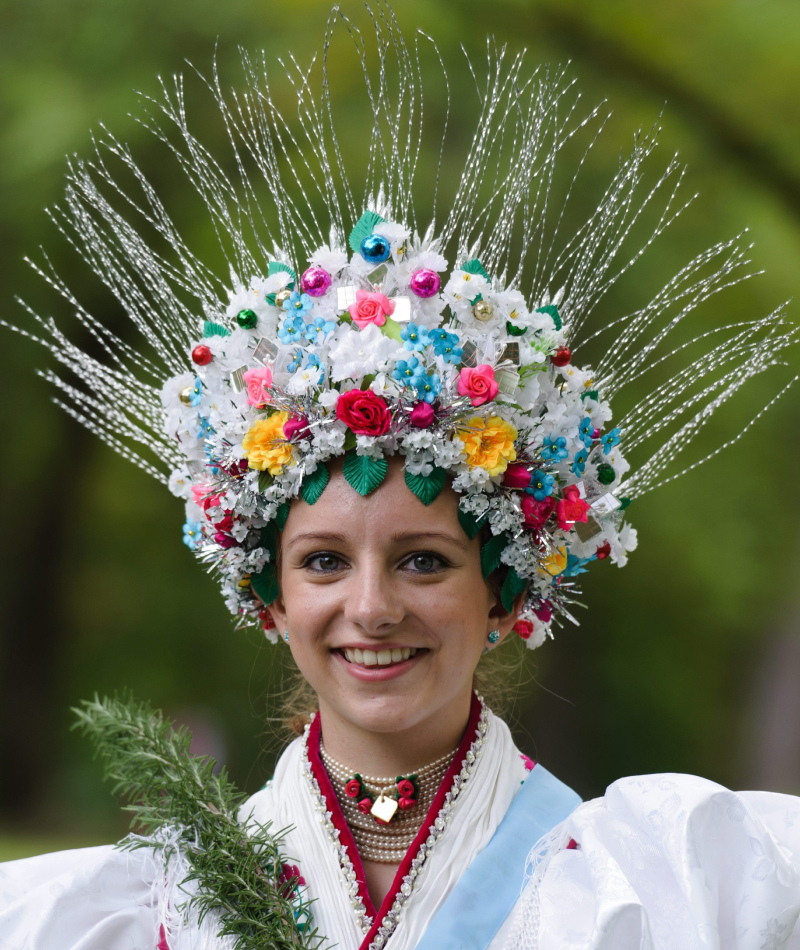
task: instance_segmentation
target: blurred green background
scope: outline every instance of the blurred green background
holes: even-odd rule
[[[70,707],[85,697],[127,687],[195,728],[200,748],[218,753],[243,787],[256,791],[267,777],[279,745],[272,720],[282,679],[278,650],[233,630],[220,596],[181,543],[182,506],[157,484],[112,453],[57,410],[35,370],[47,365],[46,354],[27,341],[3,332],[3,420],[0,687],[0,859],[119,838],[126,827],[85,742],[70,731]],[[800,424],[797,388],[736,446],[693,474],[647,496],[631,510],[641,543],[624,572],[602,563],[586,576],[584,621],[527,659],[513,716],[520,745],[589,798],[620,775],[654,771],[695,771],[728,785],[800,792],[800,642],[796,492]],[[490,32],[514,51],[527,45],[531,62],[571,63],[587,101],[609,100],[614,113],[575,198],[587,214],[639,126],[651,126],[667,103],[658,165],[677,149],[690,167],[688,189],[701,197],[638,267],[630,289],[653,292],[694,250],[751,227],[754,267],[769,273],[716,300],[701,315],[706,325],[763,315],[797,292],[800,245],[800,8],[788,0],[672,0],[657,4],[628,0],[499,2],[398,0],[397,12],[407,35],[417,26],[434,37],[456,76],[456,144],[472,133],[470,86],[461,84],[460,42],[477,58]],[[66,153],[88,153],[91,128],[102,122],[132,145],[143,167],[166,193],[177,179],[154,140],[126,114],[138,109],[133,89],[156,92],[156,75],[183,70],[186,57],[205,69],[216,46],[225,86],[240,82],[237,46],[265,50],[270,62],[292,50],[303,63],[321,43],[328,0],[157,3],[153,0],[4,0],[0,5],[0,240],[0,314],[17,323],[26,318],[12,300],[16,292],[56,317],[66,313],[21,261],[42,243],[85,304],[99,301],[96,285],[81,271],[41,209],[61,196]],[[738,429],[797,371],[800,360],[792,353],[792,366],[752,385],[706,430],[700,448],[709,451]],[[202,244],[207,221],[184,187],[172,196],[187,233]],[[332,66],[344,101],[357,84],[354,62],[339,56]],[[203,103],[198,99],[191,123],[203,138]],[[434,83],[426,94],[437,109],[443,90]],[[344,2],[344,10],[363,21],[361,4]]]

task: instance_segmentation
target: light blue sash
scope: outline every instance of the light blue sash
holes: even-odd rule
[[[486,848],[476,856],[430,924],[415,950],[486,950],[517,901],[521,890],[527,857],[536,842],[572,813],[582,800],[577,794],[537,763],[528,776]]]

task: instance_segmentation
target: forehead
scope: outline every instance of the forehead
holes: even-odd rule
[[[341,459],[329,464],[330,478],[326,488],[313,506],[298,498],[292,502],[283,537],[288,539],[292,534],[310,529],[335,531],[340,534],[358,536],[364,532],[388,538],[399,531],[448,530],[461,540],[466,540],[458,520],[458,496],[448,483],[430,505],[424,505],[405,483],[402,455],[387,458],[388,467],[387,476],[378,488],[363,498],[344,478]]]

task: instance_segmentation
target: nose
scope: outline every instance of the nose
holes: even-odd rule
[[[345,615],[347,620],[367,634],[374,635],[386,634],[404,618],[405,610],[397,586],[390,572],[380,564],[364,564],[361,570],[355,571],[352,580],[352,589],[348,593]]]

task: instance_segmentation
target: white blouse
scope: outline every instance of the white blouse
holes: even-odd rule
[[[582,804],[542,842],[532,842],[528,866],[519,868],[519,899],[487,950],[789,950],[800,950],[800,798],[755,792],[735,793],[695,776],[665,774],[620,779],[601,798]],[[243,820],[272,821],[275,830],[292,825],[282,849],[303,875],[316,929],[341,950],[413,950],[474,857],[488,844],[532,765],[514,746],[505,723],[476,705],[467,735],[382,908],[373,908],[364,884],[360,861],[319,761],[313,733],[292,743],[279,761],[273,780],[245,804]],[[49,854],[0,865],[0,949],[5,950],[230,950],[234,941],[216,937],[216,919],[184,920],[178,906],[187,893],[179,887],[188,867],[178,858],[165,865],[149,847],[128,853],[109,846]]]

